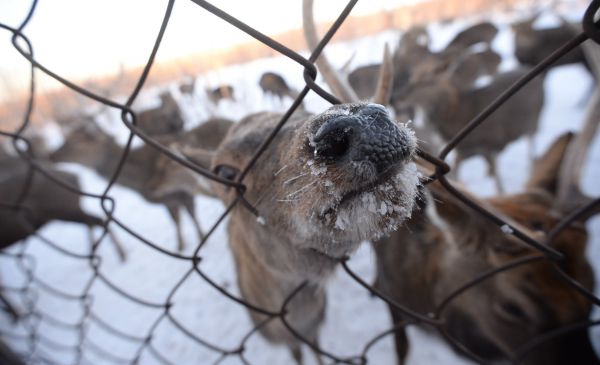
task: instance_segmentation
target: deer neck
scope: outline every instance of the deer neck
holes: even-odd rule
[[[151,198],[152,194],[148,189],[148,185],[156,176],[159,162],[160,152],[152,147],[145,145],[139,148],[132,149],[128,152],[127,157],[119,174],[117,182],[122,185],[138,191],[147,198]],[[106,152],[95,167],[96,171],[105,178],[110,179],[114,174],[119,162],[123,155],[123,148],[115,144],[107,146]]]
[[[317,252],[304,242],[294,242],[283,232],[277,232],[271,227],[277,224],[270,222],[259,223],[256,218],[242,207],[238,207],[232,213],[229,225],[230,243],[234,251],[245,251],[245,255],[252,258],[254,265],[258,265],[264,268],[261,274],[270,276],[283,285],[282,289],[286,290],[287,286],[296,287],[306,280],[318,286],[324,283],[333,271],[338,261]]]
[[[404,225],[389,236],[372,244],[378,260],[376,287],[385,293],[394,295],[393,299],[413,310],[424,313],[435,310],[435,293],[439,279],[443,274],[443,270],[448,253],[442,230],[438,228],[439,218],[431,217],[427,204],[422,204],[418,209],[414,210],[408,225]]]
[[[296,251],[289,249],[288,242],[265,229],[254,226],[256,219],[240,221],[241,212],[237,211],[232,212],[228,228],[229,234],[229,243],[235,259],[240,289],[244,299],[256,305],[275,311],[280,310],[283,302],[298,288],[303,285],[302,290],[295,295],[290,309],[306,307],[306,302],[324,300],[324,293],[323,286],[326,276],[318,278],[300,274],[296,270],[297,265],[302,265]],[[244,218],[248,219],[249,213],[245,212]]]
[[[101,143],[100,150],[101,152],[96,155],[90,166],[102,176],[106,178],[110,178],[114,172],[115,169],[122,154],[122,149],[115,143],[109,140]]]

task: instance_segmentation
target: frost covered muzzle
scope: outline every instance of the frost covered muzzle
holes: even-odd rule
[[[370,239],[388,233],[411,214],[419,183],[419,175],[412,159],[416,148],[416,139],[413,132],[404,125],[393,122],[386,110],[382,105],[362,103],[334,107],[309,122],[307,137],[308,155],[307,164],[313,178],[317,179],[321,187],[311,191],[314,197],[318,190],[320,195],[311,206],[315,214],[309,214],[322,228],[326,226],[332,235],[331,240],[341,241],[348,239]]]

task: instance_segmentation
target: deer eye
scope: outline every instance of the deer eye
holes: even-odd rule
[[[519,321],[528,321],[528,317],[525,311],[517,304],[513,302],[509,301],[504,302],[500,303],[500,309],[503,313],[507,317],[512,320]]]
[[[236,177],[239,172],[240,171],[236,168],[229,165],[219,165],[214,168],[214,170],[215,174],[224,179],[233,181]]]
[[[533,230],[542,231],[544,230],[544,226],[543,222],[536,220],[530,222],[530,225]]]

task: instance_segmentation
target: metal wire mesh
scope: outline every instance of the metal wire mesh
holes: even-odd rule
[[[548,244],[555,235],[588,211],[600,205],[600,198],[581,208],[561,221],[543,243],[512,227],[513,235],[540,253],[522,258],[498,269],[478,276],[459,288],[442,302],[434,313],[416,313],[395,302],[374,288],[351,269],[346,260],[342,260],[341,264],[348,275],[377,297],[401,311],[410,319],[391,327],[368,342],[356,356],[344,357],[320,348],[304,337],[286,321],[286,309],[289,303],[306,284],[301,285],[289,295],[277,312],[258,307],[234,295],[226,288],[218,284],[205,273],[201,265],[204,244],[235,206],[241,204],[258,216],[258,212],[245,198],[246,187],[244,179],[293,113],[298,108],[309,91],[313,91],[331,103],[339,103],[337,99],[315,83],[317,71],[313,63],[348,16],[357,0],[350,1],[308,59],[252,28],[206,1],[191,0],[196,4],[302,66],[306,85],[270,135],[264,140],[235,182],[224,179],[180,156],[156,139],[145,134],[136,124],[136,114],[131,107],[143,88],[151,69],[173,9],[174,0],[169,0],[162,23],[151,53],[135,88],[125,103],[121,104],[85,89],[58,75],[36,60],[33,46],[23,32],[30,22],[38,2],[34,0],[28,15],[17,29],[0,23],[1,28],[11,33],[13,47],[32,64],[28,104],[20,127],[14,132],[0,131],[1,135],[11,138],[15,149],[28,169],[28,179],[13,202],[0,202],[0,209],[7,209],[22,216],[27,223],[28,209],[23,203],[30,192],[34,179],[47,179],[49,184],[55,184],[72,193],[98,200],[105,214],[104,233],[96,240],[88,255],[71,252],[43,237],[44,242],[69,257],[87,262],[92,274],[79,294],[71,294],[47,283],[35,273],[36,260],[26,253],[27,242],[23,243],[17,253],[1,252],[3,256],[13,258],[26,278],[25,284],[14,287],[3,284],[2,291],[19,293],[26,304],[26,311],[21,320],[28,334],[20,335],[8,329],[0,329],[0,336],[6,339],[19,340],[27,344],[28,352],[20,354],[27,362],[53,364],[53,360],[40,347],[55,351],[68,351],[74,353],[73,364],[86,363],[85,353],[92,352],[115,363],[138,363],[143,354],[152,356],[159,363],[170,364],[169,357],[156,347],[153,341],[157,327],[167,321],[196,343],[220,355],[216,363],[230,357],[237,357],[242,363],[248,363],[245,353],[247,343],[265,324],[279,318],[293,335],[333,363],[367,364],[367,354],[372,346],[383,338],[411,324],[419,323],[426,324],[445,334],[445,324],[442,314],[446,306],[469,289],[502,272],[541,261],[560,263],[563,255]],[[237,191],[237,198],[224,212],[197,247],[193,254],[188,256],[166,250],[135,232],[113,215],[117,202],[109,195],[131,150],[135,135],[170,159],[203,176],[233,188]],[[118,164],[102,195],[90,194],[64,180],[53,170],[36,159],[32,152],[33,146],[23,133],[30,127],[30,120],[35,102],[35,71],[41,71],[69,88],[90,99],[120,111],[123,123],[131,132]],[[108,224],[116,224],[131,234],[144,244],[164,255],[189,262],[190,267],[163,301],[150,302],[136,297],[110,280],[101,270],[102,262],[97,253],[99,246],[105,244]],[[253,311],[265,315],[267,319],[260,325],[248,332],[237,346],[225,347],[211,342],[193,333],[171,313],[174,296],[193,275],[200,278],[227,298]],[[502,94],[475,118],[449,142],[437,157],[421,151],[419,157],[436,166],[436,172],[432,179],[437,179],[449,192],[479,213],[499,226],[508,224],[505,220],[473,202],[454,187],[445,177],[451,168],[444,161],[448,155],[472,130],[481,126],[491,114],[515,93],[559,58],[588,39],[600,43],[600,30],[594,20],[600,1],[592,1],[583,20],[584,32],[555,52]],[[111,320],[93,312],[91,289],[95,282],[102,282],[117,295],[137,306],[156,309],[159,313],[147,332],[132,334],[117,328]],[[45,313],[35,306],[36,297],[30,289],[34,284],[48,294],[61,300],[81,303],[82,315],[76,323],[67,323],[49,313]],[[122,358],[92,341],[86,331],[93,323],[117,338],[137,344],[137,352],[130,358]],[[600,322],[589,320],[549,332],[544,338],[535,338],[523,347],[519,355],[523,357],[536,346],[555,337],[583,327],[595,326]],[[41,325],[55,327],[76,333],[78,338],[76,345],[63,345],[45,336]],[[600,305],[600,299],[564,273],[562,278],[595,305]],[[446,338],[476,362],[485,362],[455,340],[446,334]],[[31,225],[31,234],[35,234],[35,228]]]

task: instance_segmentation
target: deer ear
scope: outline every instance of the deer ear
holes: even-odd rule
[[[535,23],[542,13],[542,10],[538,10],[533,13],[532,13],[530,17],[524,20],[513,23],[512,26],[513,28],[517,27],[525,28],[523,27],[532,28],[534,23]]]
[[[454,84],[458,86],[462,89],[470,88],[479,77],[486,76],[490,76],[495,74],[499,65],[501,62],[501,56],[489,48],[483,49],[485,50],[474,52],[464,52],[462,55],[452,62],[448,71]]]
[[[206,170],[210,170],[211,168],[213,158],[215,155],[215,151],[211,150],[201,149],[203,148],[185,147],[181,147],[179,150],[184,156],[193,162],[206,169]]]
[[[437,181],[427,184],[427,189],[430,194],[430,199],[433,204],[427,204],[426,208],[426,214],[430,220],[444,231],[451,234],[456,242],[466,242],[470,240],[464,235],[477,234],[479,228],[485,226],[482,216],[476,212],[462,201],[447,190]],[[451,184],[470,200],[479,205],[486,205],[484,202],[469,194],[455,183]]]
[[[574,135],[571,131],[564,134],[557,139],[553,143],[544,154],[533,162],[533,166],[530,177],[526,185],[526,190],[542,189],[554,195],[557,193],[559,174],[567,148],[573,139]]]

